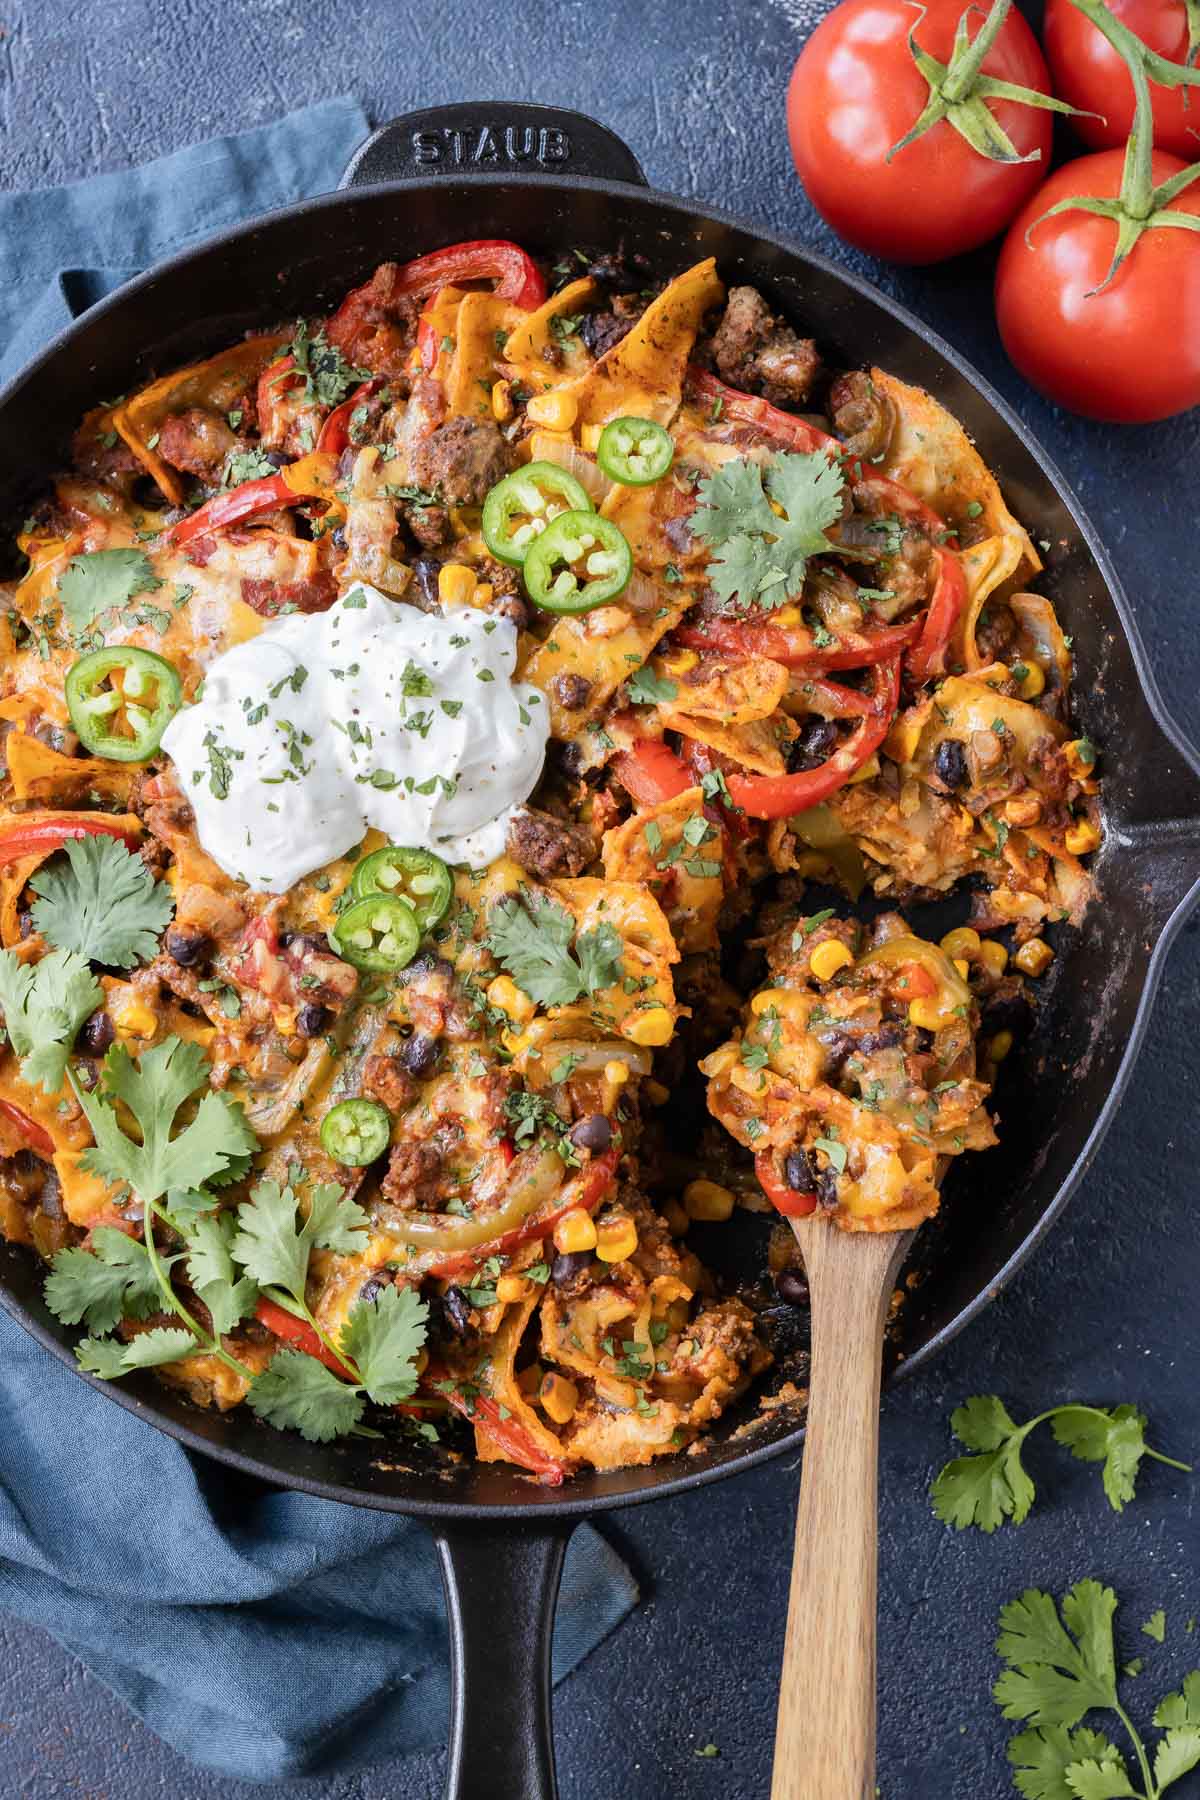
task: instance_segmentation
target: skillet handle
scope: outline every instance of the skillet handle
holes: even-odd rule
[[[439,1524],[433,1527],[446,1596],[451,1652],[451,1705],[446,1800],[557,1800],[552,1724],[551,1657],[555,1609],[564,1556],[574,1523],[567,1518],[530,1521]]]
[[[459,103],[415,111],[384,122],[354,153],[339,184],[340,189],[404,180],[506,173],[524,180],[534,176],[583,176],[647,186],[646,177],[635,154],[609,128],[581,113],[542,105],[500,101]]]

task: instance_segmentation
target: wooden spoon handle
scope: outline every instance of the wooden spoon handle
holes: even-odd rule
[[[910,1234],[848,1235],[820,1221],[796,1229],[804,1251],[812,1302],[812,1349],[810,1395],[776,1734],[772,1800],[872,1800],[875,1775],[876,1633],[879,1390],[883,1333],[895,1274]]]

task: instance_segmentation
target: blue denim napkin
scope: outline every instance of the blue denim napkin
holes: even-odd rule
[[[267,1488],[199,1457],[86,1387],[0,1311],[0,1608],[50,1631],[175,1749],[224,1775],[265,1781],[351,1768],[444,1741],[449,1698],[446,1633],[436,1561],[425,1529],[413,1521]],[[154,163],[52,191],[0,194],[0,381],[81,310],[162,255],[244,216],[332,187],[368,124],[356,102],[338,98],[252,132],[185,149]],[[602,1538],[585,1526],[568,1550],[554,1651],[555,1679],[572,1669],[637,1603],[633,1577]]]

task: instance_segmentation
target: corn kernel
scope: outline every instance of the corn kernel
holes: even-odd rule
[[[517,1024],[524,1024],[532,1018],[536,1010],[536,1004],[506,975],[500,975],[491,982],[487,990],[487,998],[490,1005],[505,1014]]]
[[[946,1016],[940,1012],[934,998],[928,997],[911,1001],[908,1010],[908,1019],[914,1026],[936,1032],[947,1023]]]
[[[968,959],[980,950],[981,942],[979,935],[973,928],[964,926],[953,929],[945,934],[940,941],[940,947],[944,953],[954,961],[964,958]]]
[[[772,616],[772,622],[783,627],[790,627],[798,625],[802,622],[802,612],[800,607],[788,604],[778,609]]]
[[[1064,840],[1066,849],[1075,856],[1085,855],[1095,850],[1101,842],[1100,832],[1088,819],[1075,820],[1066,830]]]
[[[544,1373],[543,1367],[539,1363],[535,1362],[528,1365],[517,1373],[517,1384],[522,1393],[528,1396],[536,1396],[540,1388]]]
[[[1031,662],[1023,665],[1025,672],[1019,684],[1019,694],[1025,701],[1035,699],[1044,691],[1046,684],[1045,674],[1039,664]]]
[[[664,666],[671,675],[678,675],[685,674],[698,664],[699,658],[696,652],[686,648],[674,656],[664,659]]]
[[[877,753],[873,753],[849,778],[848,785],[853,785],[876,777],[880,772],[880,765]]]
[[[613,1214],[603,1219],[596,1228],[596,1253],[599,1259],[608,1263],[620,1262],[632,1255],[638,1244],[638,1233],[633,1219],[624,1214]]]
[[[953,965],[961,977],[966,980],[970,973],[970,965],[966,958],[953,958]]]
[[[1042,800],[1036,793],[1027,793],[1010,798],[1004,805],[1004,819],[1011,825],[1021,829],[1036,825],[1042,817]]]
[[[595,1249],[597,1244],[597,1226],[591,1215],[586,1209],[577,1207],[569,1210],[557,1221],[552,1234],[555,1247],[560,1254],[571,1254]]]
[[[539,1401],[544,1411],[555,1423],[564,1424],[573,1416],[578,1404],[578,1388],[571,1379],[550,1370],[544,1375],[539,1392]]]
[[[493,384],[491,392],[491,406],[494,418],[500,423],[508,422],[514,415],[514,407],[511,395],[511,385],[509,381],[502,379]]]
[[[471,605],[480,610],[488,610],[494,595],[494,586],[489,582],[476,583],[472,593],[471,600]]]
[[[623,1034],[641,1047],[657,1047],[667,1044],[670,1040],[673,1029],[671,1014],[662,1005],[655,1005],[629,1018],[623,1027]]]
[[[628,1082],[630,1071],[626,1063],[618,1059],[613,1059],[605,1063],[603,1073],[606,1082],[615,1087],[622,1086]]]
[[[979,960],[990,975],[997,978],[1003,974],[1008,962],[1008,952],[1003,944],[994,940],[987,940],[980,945]]]
[[[812,952],[809,959],[809,968],[814,977],[821,981],[828,981],[841,969],[851,965],[854,960],[852,953],[846,945],[839,940],[830,938],[820,943]]]
[[[578,406],[575,396],[560,389],[532,397],[527,403],[526,414],[530,422],[554,431],[566,432],[571,430],[576,421]]]
[[[467,565],[454,563],[445,563],[439,571],[438,588],[439,601],[445,606],[470,605],[476,583],[475,571]]]
[[[153,1010],[141,1000],[135,997],[120,1005],[114,1015],[116,1025],[121,1032],[140,1038],[151,1038],[157,1029],[158,1020]]]
[[[1079,780],[1090,778],[1095,768],[1096,756],[1095,748],[1087,738],[1072,741],[1065,745],[1063,752],[1069,771],[1073,777]]]
[[[691,1182],[685,1187],[682,1197],[684,1208],[691,1219],[706,1221],[724,1221],[731,1218],[736,1198],[730,1189],[705,1179],[698,1179]]]
[[[1016,952],[1013,958],[1014,965],[1024,974],[1035,977],[1041,975],[1048,968],[1054,957],[1053,949],[1042,939],[1034,937],[1021,946]]]
[[[992,1061],[998,1063],[1004,1060],[1011,1051],[1013,1044],[1013,1034],[1009,1031],[1005,1030],[995,1034],[991,1039],[988,1046],[988,1052]]]
[[[678,1200],[671,1198],[664,1202],[660,1209],[661,1215],[673,1236],[681,1237],[688,1231],[690,1223],[689,1216]]]
[[[496,1294],[498,1302],[510,1304],[523,1300],[529,1292],[532,1285],[528,1278],[518,1274],[509,1273],[499,1276],[496,1282]]]
[[[598,424],[585,424],[580,430],[580,444],[582,449],[589,454],[594,454],[598,448],[600,438],[604,427]]]

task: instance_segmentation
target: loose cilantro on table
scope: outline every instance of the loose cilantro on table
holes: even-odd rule
[[[67,841],[64,847],[65,861],[56,856],[32,877],[29,885],[39,897],[31,908],[34,926],[56,949],[73,951],[103,965],[126,968],[155,956],[158,937],[172,918],[173,902],[168,884],[156,882],[141,858],[129,852],[121,842],[109,836],[95,835]]]
[[[0,951],[0,1004],[9,1041],[20,1060],[21,1077],[32,1086],[41,1086],[46,1093],[56,1093],[63,1083],[70,1048],[81,1025],[103,1002],[103,991],[83,957],[67,949],[57,949],[34,964],[22,964],[11,950]]]
[[[801,591],[809,557],[836,548],[824,534],[841,514],[845,479],[843,471],[820,451],[778,454],[764,466],[744,459],[734,459],[699,483],[700,504],[690,517],[691,531],[720,552],[707,567],[708,578],[720,599],[773,609]],[[782,509],[783,518],[775,511],[772,502]]]
[[[155,591],[164,584],[156,575],[145,552],[130,548],[93,551],[74,556],[56,584],[66,620],[76,634],[86,632],[101,614],[120,609],[138,594]]]
[[[544,1006],[568,1005],[585,994],[592,995],[618,981],[622,976],[621,939],[612,925],[605,923],[579,936],[572,951],[576,923],[566,910],[550,899],[537,900],[527,890],[522,899],[512,895],[493,906],[489,922],[488,949],[532,1000]]]
[[[1103,1463],[1102,1481],[1111,1506],[1119,1513],[1133,1496],[1139,1466],[1143,1456],[1190,1473],[1190,1467],[1151,1448],[1145,1441],[1146,1418],[1131,1404],[1108,1410],[1073,1403],[1051,1408],[1018,1427],[998,1396],[974,1396],[952,1414],[951,1426],[955,1434],[974,1454],[954,1459],[941,1470],[930,1490],[936,1517],[960,1530],[975,1525],[989,1534],[1010,1517],[1015,1524],[1024,1523],[1034,1500],[1035,1488],[1020,1458],[1025,1439],[1039,1425],[1050,1420],[1056,1440],[1081,1460]]]
[[[1200,1765],[1200,1671],[1190,1671],[1179,1690],[1166,1696],[1154,1711],[1153,1722],[1163,1733],[1152,1756],[1120,1700],[1114,1645],[1115,1592],[1093,1580],[1080,1581],[1062,1598],[1061,1612],[1050,1595],[1031,1588],[1001,1610],[997,1652],[1008,1665],[992,1690],[1005,1719],[1027,1721],[1031,1727],[1014,1737],[1007,1748],[1017,1790],[1031,1800],[1158,1800],[1175,1781]],[[1141,1785],[1136,1787],[1124,1755],[1106,1736],[1080,1723],[1092,1710],[1114,1711],[1132,1743]]]

